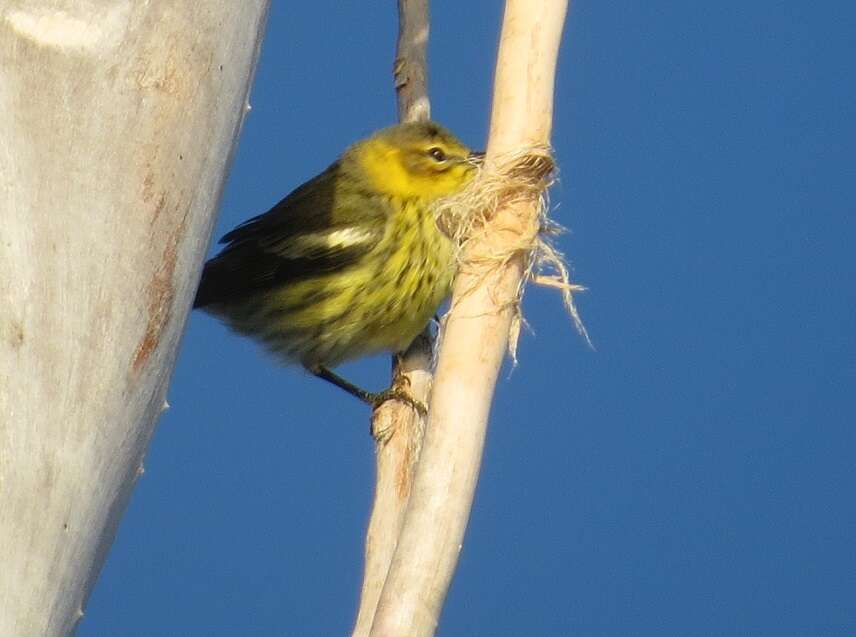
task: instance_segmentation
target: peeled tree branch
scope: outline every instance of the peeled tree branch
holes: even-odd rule
[[[541,203],[539,190],[522,186],[534,182],[544,184],[544,162],[531,160],[549,147],[556,62],[568,0],[507,0],[497,62],[491,128],[482,183],[505,183],[509,187],[486,193],[481,202],[496,202],[496,210],[482,210],[479,214],[483,220],[465,243],[450,312],[445,323],[425,434],[404,523],[372,625],[371,636],[425,636],[434,634],[461,548],[480,466],[489,412],[497,377],[517,314],[521,285],[529,265],[530,253],[537,241]],[[513,181],[522,177],[518,188]]]
[[[372,416],[371,429],[376,442],[376,482],[371,516],[366,534],[364,574],[357,617],[352,636],[363,637],[369,634],[377,605],[397,543],[403,522],[424,431],[423,419],[413,408],[399,401],[386,401]],[[393,68],[400,122],[430,120],[430,103],[427,92],[427,47],[429,31],[428,0],[398,0],[399,30],[395,63]],[[412,395],[418,400],[427,403],[432,377],[434,340],[429,328],[410,346],[393,370],[393,380],[406,382]]]
[[[165,407],[164,399],[226,174],[241,125],[267,13],[267,0],[236,3],[224,0],[96,3],[37,0],[0,5],[0,252],[0,588],[0,635],[27,637],[68,635],[75,630],[138,476],[157,419]]]

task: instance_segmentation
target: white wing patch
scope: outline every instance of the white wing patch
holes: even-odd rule
[[[346,248],[367,243],[374,238],[374,233],[363,228],[353,227],[346,227],[324,234],[307,235],[305,238],[316,238],[324,242],[327,247],[335,249],[338,248]]]
[[[271,245],[276,252],[287,258],[315,257],[325,254],[369,244],[375,240],[376,234],[370,230],[353,226],[294,236]]]

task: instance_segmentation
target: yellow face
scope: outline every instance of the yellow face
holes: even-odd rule
[[[394,126],[383,130],[352,148],[351,152],[377,191],[393,197],[433,200],[459,191],[474,177],[481,154],[474,154],[450,133],[432,121]]]

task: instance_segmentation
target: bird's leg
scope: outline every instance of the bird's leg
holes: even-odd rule
[[[375,409],[388,400],[399,400],[408,404],[424,416],[427,412],[427,408],[423,403],[412,396],[409,391],[409,381],[404,376],[398,376],[391,387],[381,392],[369,392],[355,385],[322,365],[306,367],[312,374],[340,388]]]
[[[325,366],[318,365],[319,366],[306,367],[312,374],[336,386],[362,401],[371,404],[373,393],[365,390],[351,383]]]

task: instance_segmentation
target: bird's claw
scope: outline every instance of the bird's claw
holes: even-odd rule
[[[369,402],[374,410],[378,409],[384,403],[391,400],[397,400],[406,403],[423,416],[427,415],[427,407],[424,402],[420,401],[411,394],[409,390],[409,381],[405,377],[401,377],[408,382],[402,383],[396,382],[393,386],[383,391],[374,393],[369,396]]]

